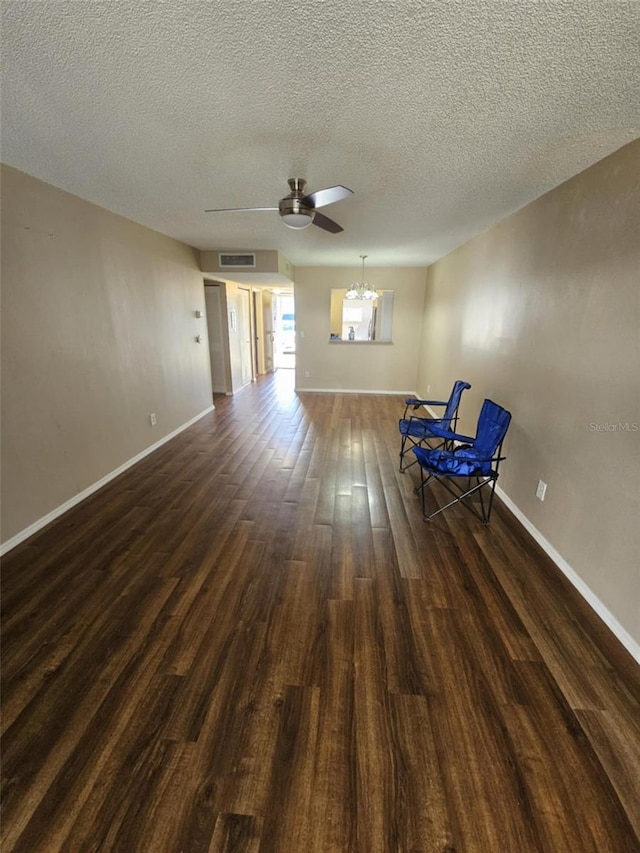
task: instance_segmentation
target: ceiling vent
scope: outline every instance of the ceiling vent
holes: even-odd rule
[[[255,268],[256,264],[255,253],[228,254],[224,253],[219,253],[219,266],[221,269],[228,268]]]

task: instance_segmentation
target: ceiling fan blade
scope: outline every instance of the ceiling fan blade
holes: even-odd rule
[[[331,233],[339,233],[344,230],[341,226],[331,219],[320,213],[316,212],[313,220],[313,224]]]
[[[341,185],[337,185],[332,187],[327,188],[316,191],[307,195],[301,199],[301,203],[314,208],[318,208],[324,206],[337,202],[353,194],[353,191]]]
[[[277,211],[279,207],[252,207],[250,208],[237,208],[215,209],[208,209],[203,212],[212,212],[229,212],[252,211]]]

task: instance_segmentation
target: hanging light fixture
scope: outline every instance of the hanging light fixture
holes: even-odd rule
[[[352,284],[345,295],[345,299],[356,299],[375,300],[379,296],[375,288],[367,284],[364,280],[364,262],[368,255],[361,255],[362,263],[361,281]]]

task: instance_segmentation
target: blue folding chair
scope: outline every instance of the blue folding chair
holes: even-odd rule
[[[443,442],[442,446],[434,449],[421,447],[412,448],[421,471],[421,483],[417,490],[421,490],[423,517],[428,520],[459,502],[485,524],[489,524],[500,462],[506,458],[501,455],[503,441],[511,420],[511,413],[489,399],[485,399],[479,416],[475,438],[433,427],[433,431]],[[454,496],[454,500],[427,515],[425,504],[426,485],[436,479]],[[475,493],[479,494],[480,512],[467,499]],[[490,496],[486,507],[482,490],[487,485],[490,489]],[[459,479],[467,479],[466,487],[459,483]],[[455,442],[462,442],[458,447]]]
[[[404,457],[411,450],[422,445],[425,441],[436,437],[432,430],[433,426],[448,431],[455,431],[461,395],[463,391],[471,387],[470,383],[458,379],[454,384],[448,401],[408,398],[404,401],[406,405],[404,415],[399,421],[399,430],[402,437],[401,441],[399,469],[402,473],[416,463],[415,459],[408,464],[404,464]],[[423,405],[440,406],[446,407],[443,416],[439,418],[426,418],[415,415],[407,416],[410,409],[416,410]]]

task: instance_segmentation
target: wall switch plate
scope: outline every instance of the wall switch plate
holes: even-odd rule
[[[540,501],[544,501],[547,487],[547,484],[539,479],[536,491],[536,496]]]
[[[150,413],[149,416],[149,421],[151,426],[155,426],[157,423],[157,418],[155,413]]]

